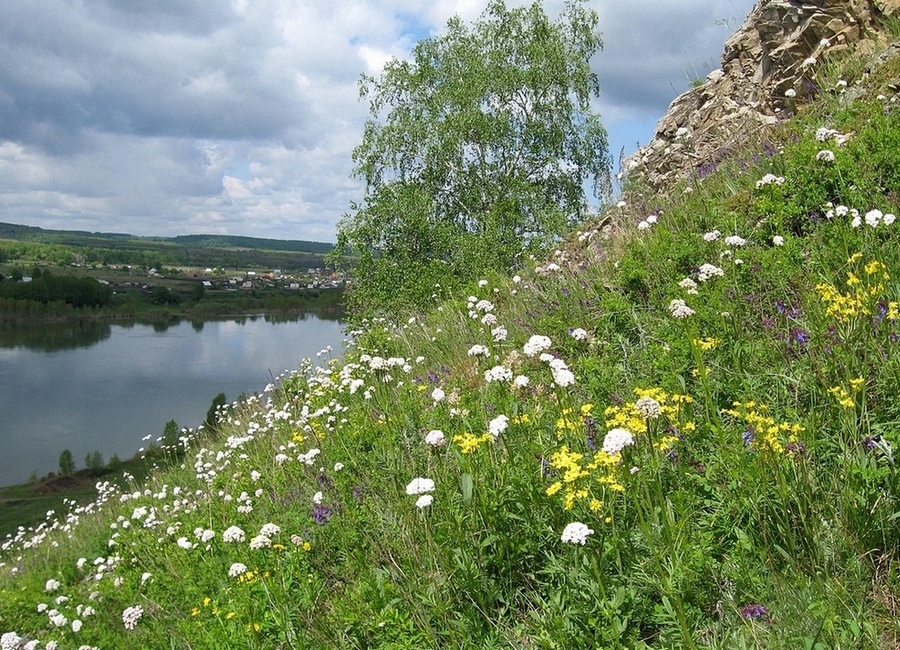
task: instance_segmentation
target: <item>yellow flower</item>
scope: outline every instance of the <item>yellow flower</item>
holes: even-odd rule
[[[473,434],[466,432],[466,433],[457,435],[452,438],[452,441],[460,447],[460,451],[464,454],[468,454],[478,449],[482,443],[493,440],[493,437],[488,433],[484,434],[481,436],[474,436]]]
[[[236,613],[232,611],[231,611],[227,613],[225,617],[226,620],[229,620],[235,617],[236,615]]]
[[[694,344],[698,346],[701,350],[705,351],[709,351],[714,349],[721,343],[721,339],[713,337],[708,337],[701,339],[694,339]]]

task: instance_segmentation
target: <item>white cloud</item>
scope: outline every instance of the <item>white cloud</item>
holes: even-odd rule
[[[43,3],[12,3],[5,7],[0,29],[0,220],[41,226],[165,235],[205,232],[333,241],[336,221],[361,194],[360,184],[351,178],[351,151],[360,139],[368,108],[358,100],[357,80],[361,73],[377,73],[390,57],[405,57],[418,39],[437,33],[453,13],[474,21],[488,0],[399,0],[328,3],[311,0],[187,0],[177,3],[147,3],[140,0],[96,0],[77,4],[54,0]],[[647,140],[671,99],[717,65],[724,41],[750,8],[752,0],[599,0],[593,4],[600,15],[606,49],[594,61],[601,83],[600,111],[608,128],[613,152]],[[564,3],[547,2],[547,12],[557,12]]]

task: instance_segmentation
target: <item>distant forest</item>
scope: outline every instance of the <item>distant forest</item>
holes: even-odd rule
[[[149,268],[175,265],[201,267],[246,268],[266,267],[287,270],[299,270],[324,266],[323,257],[332,250],[333,244],[298,240],[280,240],[242,236],[200,234],[171,237],[138,237],[127,234],[56,230],[0,222],[0,263],[24,258],[44,261],[61,265],[75,263],[105,265],[131,265]]]

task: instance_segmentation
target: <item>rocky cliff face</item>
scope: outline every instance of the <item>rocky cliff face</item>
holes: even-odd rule
[[[728,147],[777,122],[779,116],[790,112],[796,104],[818,91],[813,81],[816,68],[830,51],[848,48],[872,48],[886,41],[884,23],[886,16],[900,13],[900,0],[760,0],[748,16],[743,25],[725,44],[721,68],[710,73],[702,83],[676,98],[656,128],[654,140],[624,161],[624,173],[629,176],[643,176],[654,189],[664,191],[681,179],[693,177],[716,163]]]

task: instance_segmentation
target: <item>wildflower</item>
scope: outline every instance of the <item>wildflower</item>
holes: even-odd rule
[[[332,510],[329,506],[319,503],[313,505],[311,516],[318,525],[325,525],[333,514]],[[304,543],[304,549],[306,546]]]
[[[886,225],[891,225],[896,219],[895,215],[891,213],[886,213],[888,214],[884,214],[882,219],[882,223]]]
[[[488,430],[491,436],[495,438],[505,431],[508,427],[509,418],[505,415],[501,414],[489,422]]]
[[[540,335],[533,335],[523,347],[523,351],[526,356],[533,357],[537,355],[550,347],[552,343],[549,337]]]
[[[756,182],[757,189],[765,186],[770,184],[781,185],[785,182],[785,178],[769,173]]]
[[[483,356],[487,357],[489,355],[489,351],[487,347],[483,345],[477,344],[471,347],[468,351],[468,356]]]
[[[724,272],[722,268],[716,266],[708,263],[701,265],[698,271],[698,279],[700,282],[704,282],[713,277],[720,277],[724,276]]]
[[[683,278],[678,284],[681,288],[685,289],[690,293],[697,293],[697,289],[698,285],[693,279],[689,278]]]
[[[127,608],[123,611],[122,618],[124,627],[128,630],[133,630],[143,615],[143,609],[141,605],[131,606]]]
[[[880,210],[874,209],[867,212],[864,217],[866,224],[872,227],[877,227],[882,220],[883,214]]]
[[[580,522],[573,522],[566,525],[561,536],[561,542],[567,543],[585,545],[588,537],[595,532],[586,525]]]
[[[789,98],[793,98],[796,97],[796,91],[792,88],[785,90],[785,97]]]
[[[19,647],[20,643],[23,639],[19,635],[14,632],[8,632],[0,636],[0,647],[3,650],[14,650]]]
[[[816,57],[812,56],[810,56],[801,63],[801,67],[809,67],[814,65],[818,62],[817,61]]]
[[[527,386],[530,382],[529,378],[523,375],[519,375],[514,378],[513,383],[514,388],[523,388]]]
[[[659,417],[661,412],[661,407],[659,402],[651,397],[645,396],[638,399],[635,403],[635,409],[646,419],[654,419]]]
[[[185,550],[190,550],[194,548],[195,544],[191,543],[187,538],[183,536],[177,540],[177,545],[181,548]]]
[[[460,451],[465,455],[475,451],[482,443],[494,440],[494,438],[490,433],[486,433],[481,436],[475,436],[467,432],[466,433],[454,436],[452,440],[460,447]]]
[[[435,403],[442,402],[445,398],[445,392],[439,388],[435,388],[430,395]]]
[[[445,434],[440,430],[432,430],[426,435],[425,440],[426,444],[430,445],[435,447],[444,445],[446,442]]]
[[[634,444],[634,439],[632,434],[627,430],[620,428],[614,428],[609,431],[604,438],[602,450],[609,455],[615,455],[620,453],[626,446],[630,446]]]
[[[833,151],[826,149],[824,149],[819,151],[816,155],[816,160],[818,161],[830,163],[835,161],[835,155]]]
[[[669,305],[669,309],[673,317],[681,319],[686,318],[696,313],[694,310],[687,306],[684,300],[678,299],[673,299]]]
[[[644,220],[643,220],[637,225],[638,230],[644,230],[648,229],[652,226],[651,225],[648,221]]]
[[[561,359],[554,359],[550,361],[550,366],[554,381],[559,387],[565,387],[574,384],[575,380],[575,377],[565,362]]]
[[[717,230],[712,231],[708,232],[703,235],[703,239],[708,242],[712,242],[718,240],[721,235],[721,232]]]
[[[513,380],[512,371],[504,366],[496,366],[484,372],[485,381],[489,383],[494,382],[507,382]]]
[[[251,539],[250,544],[250,548],[253,550],[257,550],[270,547],[271,545],[271,540],[267,535],[260,534]]]
[[[260,535],[264,535],[268,537],[272,537],[279,534],[281,531],[280,527],[275,524],[271,523],[265,523],[260,530]]]
[[[433,496],[430,494],[423,494],[416,500],[415,505],[418,508],[422,509],[429,506],[433,503]]]
[[[497,342],[503,341],[507,339],[508,333],[507,329],[503,327],[496,327],[491,332],[493,340]]]
[[[248,568],[243,563],[235,562],[230,567],[228,571],[228,576],[234,578],[242,575],[246,573]]]
[[[760,604],[751,604],[743,607],[740,611],[742,617],[749,620],[753,620],[768,616],[769,612],[766,607]]]
[[[726,245],[736,247],[741,247],[746,244],[746,240],[738,235],[731,235],[733,236],[726,237],[725,240]]]
[[[435,485],[433,480],[426,478],[415,478],[406,486],[405,490],[408,495],[415,495],[429,493],[435,489]]]
[[[588,335],[587,331],[582,328],[575,328],[570,331],[570,336],[576,340],[582,341],[587,339]]]
[[[778,235],[774,235],[772,239],[772,242],[774,246],[778,247],[783,246],[784,242],[784,240],[783,236]]]
[[[50,592],[57,591],[60,587],[60,581],[53,579],[48,579],[45,584],[45,591]]]

